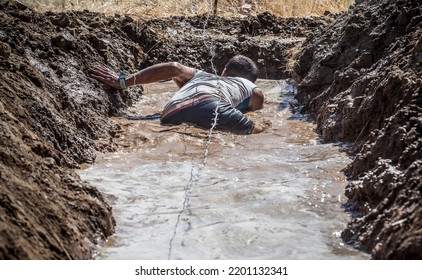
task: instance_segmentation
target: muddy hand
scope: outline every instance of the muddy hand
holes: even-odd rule
[[[261,122],[261,126],[263,130],[264,131],[268,129],[272,126],[272,124],[271,120],[267,119],[265,119]]]
[[[118,74],[109,68],[106,67],[101,65],[96,65],[90,69],[90,76],[95,79],[115,89],[121,89],[120,85],[118,81]]]

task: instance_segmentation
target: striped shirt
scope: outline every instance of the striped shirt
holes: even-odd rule
[[[198,71],[196,75],[190,80],[180,89],[176,93],[170,100],[165,107],[163,113],[165,115],[184,108],[200,100],[211,96],[218,97],[228,102],[232,107],[244,112],[247,108],[251,96],[253,91],[256,87],[256,85],[250,81],[246,79],[238,77],[222,77],[202,71]]]

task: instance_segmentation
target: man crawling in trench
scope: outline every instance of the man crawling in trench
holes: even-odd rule
[[[118,74],[109,68],[102,66],[96,66],[91,69],[91,76],[97,80],[115,89],[124,89],[134,86],[172,79],[177,85],[179,89],[166,105],[160,117],[161,125],[179,125],[183,123],[194,125],[210,130],[215,124],[215,129],[240,134],[253,134],[262,132],[266,126],[256,124],[245,116],[245,112],[263,109],[264,97],[263,91],[254,84],[258,75],[258,69],[255,63],[248,57],[241,55],[236,55],[228,61],[220,76],[173,62],[162,63],[151,66],[131,75]]]

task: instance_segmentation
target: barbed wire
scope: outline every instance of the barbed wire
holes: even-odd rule
[[[183,214],[190,210],[189,209],[190,195],[194,186],[199,181],[200,175],[203,169],[206,165],[212,140],[213,131],[214,131],[218,123],[218,116],[219,114],[218,109],[220,105],[221,99],[221,94],[220,98],[216,105],[214,112],[211,126],[208,132],[202,164],[203,165],[198,166],[195,174],[195,165],[192,157],[192,163],[190,173],[190,177],[185,189],[183,203],[182,208],[179,212],[177,217],[172,236],[169,242],[168,255],[168,260],[170,260],[172,256],[173,247],[173,243],[176,237],[178,228]],[[217,91],[220,92],[221,90],[221,81],[214,64],[215,52],[214,45],[209,44],[206,39],[206,35],[207,33],[206,29],[208,25],[213,7],[213,0],[210,0],[210,8],[204,23],[202,33],[202,37],[203,43],[207,50],[210,55],[211,70],[216,77],[217,81]],[[189,226],[186,231],[190,230],[192,225],[188,222]]]

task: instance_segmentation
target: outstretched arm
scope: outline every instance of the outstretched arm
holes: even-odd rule
[[[173,79],[178,86],[181,87],[195,75],[196,69],[188,67],[176,62],[169,62],[155,65],[146,68],[136,73],[126,77],[125,82],[127,87],[135,86],[141,84],[147,84],[164,80]],[[95,66],[90,71],[93,78],[115,89],[120,89],[121,87],[118,80],[119,75],[109,68],[102,66]]]

